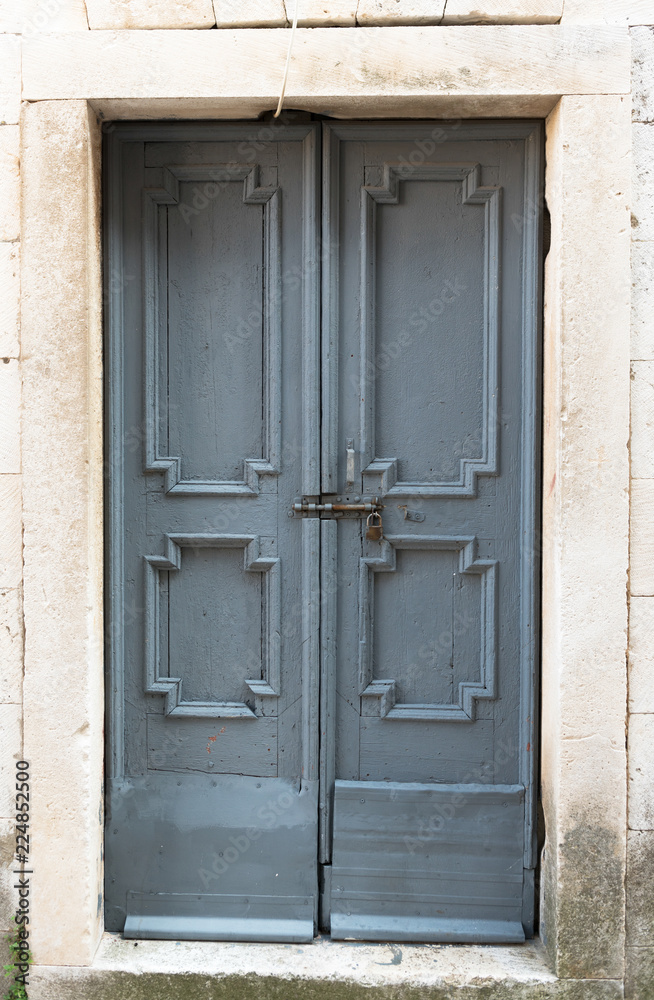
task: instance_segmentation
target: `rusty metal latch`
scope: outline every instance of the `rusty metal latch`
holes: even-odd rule
[[[295,499],[289,516],[315,516],[323,518],[334,518],[345,517],[366,518],[371,514],[379,514],[383,508],[378,497],[344,497],[338,496],[333,498],[323,497],[312,498],[304,497]]]

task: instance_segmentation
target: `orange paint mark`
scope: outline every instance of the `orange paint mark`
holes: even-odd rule
[[[216,741],[217,735],[208,737],[207,749],[207,753],[212,753],[210,748],[209,743]],[[219,730],[218,735],[224,734],[226,730],[224,726]]]
[[[527,746],[527,752],[530,752],[530,743],[528,743]]]

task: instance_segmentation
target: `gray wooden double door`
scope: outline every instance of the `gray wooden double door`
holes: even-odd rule
[[[106,285],[108,741],[106,851],[106,925],[131,937],[289,941],[310,941],[319,928],[339,939],[516,942],[532,933],[536,732],[539,218],[542,132],[535,122],[306,122],[119,124],[106,139]],[[309,508],[372,502],[383,504],[381,539],[369,540],[360,513]]]

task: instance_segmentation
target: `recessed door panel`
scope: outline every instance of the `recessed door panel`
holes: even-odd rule
[[[270,281],[264,251],[266,231],[271,226],[271,209],[247,196],[242,177],[223,184],[211,203],[190,215],[179,210],[180,205],[192,209],[194,190],[211,184],[211,169],[197,170],[194,180],[179,181],[179,205],[166,206],[167,292],[167,394],[164,400],[168,424],[168,453],[183,456],[182,474],[188,480],[236,480],[243,477],[243,459],[263,459],[263,429],[261,418],[266,373],[261,365],[264,331],[263,298],[264,282]],[[268,186],[271,199],[280,200],[276,182]]]
[[[366,357],[366,376],[374,381],[376,407],[374,413],[376,455],[398,457],[397,474],[400,481],[433,484],[459,481],[461,460],[481,458],[484,433],[484,288],[479,279],[479,262],[483,257],[486,222],[483,206],[467,202],[461,181],[437,179],[444,170],[437,168],[394,181],[401,206],[379,200],[387,189],[366,185],[366,221],[376,232],[370,240],[371,257],[365,292],[370,299],[370,357]],[[457,406],[449,405],[454,393]]]

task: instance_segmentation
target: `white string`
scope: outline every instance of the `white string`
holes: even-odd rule
[[[293,43],[298,21],[299,0],[295,0],[295,7],[291,33],[281,91],[276,112],[274,114],[274,118],[278,118],[281,113],[289,71]]]

